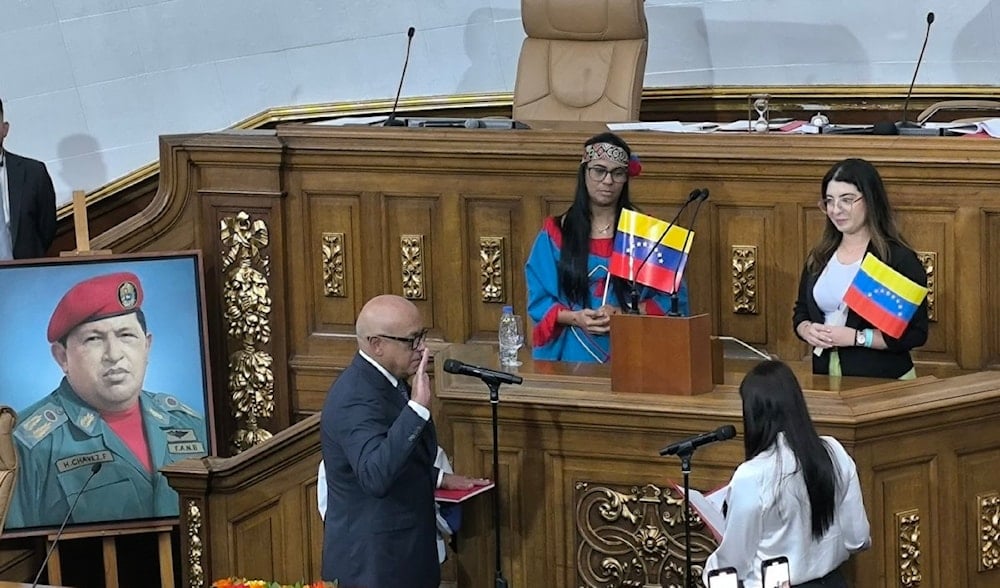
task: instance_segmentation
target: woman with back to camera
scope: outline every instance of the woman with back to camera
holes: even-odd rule
[[[563,215],[546,219],[530,253],[525,269],[528,294],[528,313],[535,324],[532,340],[534,359],[566,361],[605,362],[610,358],[610,317],[620,312],[630,298],[630,286],[626,280],[608,275],[608,269],[621,209],[635,209],[629,197],[629,179],[639,174],[641,166],[626,142],[613,133],[603,133],[587,139],[577,174],[577,186],[573,203]],[[670,295],[640,285],[640,314],[663,315],[670,307]],[[679,291],[679,312],[687,315],[687,292],[682,281]]]
[[[901,336],[894,339],[845,306],[844,297],[866,254],[870,253],[917,285],[926,286],[926,273],[915,253],[900,233],[881,177],[873,165],[862,159],[846,159],[834,165],[823,178],[819,205],[827,217],[822,238],[809,254],[801,276],[793,317],[794,333],[813,348],[813,373],[819,374],[909,379],[916,376],[910,350],[926,343],[928,328],[927,301],[922,302]]]
[[[797,587],[847,587],[846,581],[837,568],[852,554],[870,546],[870,529],[861,494],[855,463],[836,438],[818,436],[808,412],[800,385],[789,367],[780,361],[766,361],[757,365],[744,377],[739,390],[742,401],[746,461],[737,468],[728,487],[725,531],[717,549],[706,561],[704,574],[713,569],[734,567],[747,588],[759,588],[761,584],[761,562],[784,555],[788,559],[791,584]]]

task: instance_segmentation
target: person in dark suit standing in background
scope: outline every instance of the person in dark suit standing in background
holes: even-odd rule
[[[437,532],[434,501],[435,487],[466,488],[489,481],[441,473],[434,465],[438,444],[429,409],[432,393],[426,369],[429,354],[424,342],[426,333],[419,310],[408,299],[384,294],[367,302],[359,314],[356,329],[359,351],[332,387],[321,412],[321,444],[327,483],[327,496],[321,576],[325,581],[338,581],[342,588],[383,588],[405,586],[412,588],[437,588],[441,581],[436,542]],[[406,382],[412,377],[412,390]]]
[[[56,204],[53,183],[44,163],[8,152],[3,144],[9,130],[9,124],[5,119],[2,100],[0,100],[0,260],[44,257],[54,238],[56,226]]]

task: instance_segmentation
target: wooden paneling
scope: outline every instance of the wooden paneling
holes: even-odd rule
[[[778,224],[772,208],[762,208],[721,206],[716,209],[719,234],[716,259],[720,267],[729,269],[718,273],[720,280],[717,286],[721,300],[719,318],[719,331],[751,343],[765,345],[769,342],[767,317],[779,315],[779,308],[769,308],[768,288],[762,268],[776,266],[775,255],[778,249],[777,239],[773,239]],[[750,297],[754,304],[755,314],[741,314],[736,311],[734,297],[734,273],[739,273],[733,249],[738,247],[751,247],[754,255],[756,268],[752,276],[747,275],[743,278],[756,284],[752,291],[742,294]],[[781,329],[781,325],[775,325],[776,329]]]
[[[525,240],[523,234],[524,228],[520,223],[520,200],[517,196],[497,197],[465,195],[464,200],[465,225],[463,235],[467,236],[464,240],[467,244],[464,263],[460,270],[467,276],[464,287],[467,294],[467,304],[472,313],[464,339],[473,339],[495,334],[498,320],[503,305],[512,305],[524,309],[525,302],[523,268],[525,257],[520,246]],[[481,258],[482,238],[498,238],[502,240],[500,256],[502,289],[502,301],[484,303],[482,290],[483,282]],[[457,287],[461,280],[455,280]]]
[[[954,562],[954,577],[962,578],[966,586],[993,586],[1000,583],[1000,567],[996,560],[1000,547],[998,540],[1000,531],[994,517],[983,517],[980,511],[982,501],[996,500],[1000,490],[1000,471],[994,465],[1000,457],[1000,446],[984,446],[978,443],[975,449],[969,448],[958,455],[960,475],[957,497],[966,508],[961,517],[956,517],[953,526],[956,536],[964,537],[967,556],[964,560]]]
[[[603,524],[616,538],[648,556],[647,566],[683,566],[683,525],[668,526],[665,556],[638,543],[639,537],[656,537],[646,526],[615,514],[623,506],[649,517],[641,489],[646,485],[661,487],[682,480],[678,459],[657,457],[659,448],[676,439],[732,422],[741,431],[740,402],[735,386],[743,372],[731,364],[725,385],[698,397],[657,396],[611,393],[606,368],[587,370],[529,361],[519,369],[525,385],[503,389],[500,408],[502,462],[519,447],[518,472],[501,472],[503,532],[524,548],[505,552],[504,569],[510,579],[529,569],[528,586],[590,586],[580,558],[589,549],[579,530],[586,525],[581,485],[619,491],[621,501],[609,499]],[[855,457],[872,531],[872,550],[853,557],[848,567],[858,587],[990,585],[997,571],[975,572],[980,549],[966,549],[981,534],[975,497],[1000,488],[1000,431],[994,424],[1000,413],[1000,373],[983,373],[943,379],[928,377],[905,383],[856,378],[830,379],[799,372],[811,413],[821,434],[835,435]],[[456,470],[489,475],[489,406],[477,396],[479,381],[439,373],[439,397],[455,431],[466,441],[454,447]],[[691,480],[694,488],[714,488],[728,480],[735,465],[743,461],[742,438],[703,448],[695,455]],[[475,570],[470,586],[484,585],[490,580],[491,542],[481,540],[459,555],[459,569]],[[492,366],[489,349],[455,345],[443,352],[464,361]],[[622,545],[607,545],[603,553],[611,561]],[[695,565],[700,565],[711,547],[710,542],[698,551]],[[671,505],[653,497],[659,511],[669,514]],[[660,579],[632,578],[658,586]]]
[[[920,350],[929,358],[933,356],[943,361],[957,363],[957,350],[959,345],[954,314],[946,317],[944,313],[955,310],[954,304],[948,304],[949,294],[947,286],[956,283],[953,269],[947,261],[956,258],[957,253],[954,249],[955,221],[958,209],[944,210],[928,207],[913,207],[898,211],[900,228],[916,251],[934,253],[938,263],[934,270],[934,320],[936,328],[929,333],[928,341]]]
[[[956,276],[963,284],[967,284],[969,290],[978,295],[986,302],[987,308],[993,310],[985,315],[985,330],[983,340],[986,355],[984,363],[991,368],[1000,367],[1000,286],[1000,236],[1000,212],[995,208],[985,215],[985,228],[983,241],[983,262],[981,266],[969,268],[970,272]],[[983,279],[976,289],[974,280],[970,283],[969,274],[974,276],[977,269],[982,272]],[[967,245],[963,241],[963,252]]]
[[[239,514],[230,519],[229,523],[232,549],[235,556],[235,568],[250,578],[276,578],[275,563],[284,559],[285,551],[283,532],[285,527],[282,523],[279,503],[275,497],[269,497],[254,505],[251,513]],[[256,493],[245,494],[245,502],[252,500]]]
[[[500,302],[483,302],[480,290],[479,240],[484,237],[504,237],[504,297],[524,314],[523,265],[545,215],[563,213],[571,200],[581,145],[591,131],[511,131],[441,129],[325,128],[290,124],[275,131],[163,138],[162,185],[148,207],[136,216],[94,238],[94,246],[123,251],[194,246],[205,250],[211,344],[215,369],[218,426],[223,447],[237,426],[230,419],[225,384],[229,345],[222,294],[220,220],[241,211],[267,224],[272,339],[265,345],[274,360],[274,416],[266,425],[275,433],[321,408],[326,389],[356,349],[351,327],[358,309],[368,298],[386,292],[403,293],[402,235],[420,235],[424,298],[416,299],[437,349],[471,340],[493,341]],[[693,187],[709,187],[712,196],[703,207],[687,273],[693,311],[710,313],[717,333],[747,338],[784,358],[805,358],[808,349],[793,334],[789,318],[805,253],[818,238],[824,215],[816,208],[820,180],[831,164],[848,155],[868,158],[881,170],[908,237],[919,250],[936,252],[937,321],[931,324],[928,346],[916,353],[919,374],[958,368],[973,370],[1000,365],[1000,154],[989,141],[911,137],[626,134],[644,168],[629,188],[637,205],[650,214],[669,219]],[[662,442],[663,425],[649,423],[650,415],[607,416],[585,411],[547,410],[545,403],[522,405],[505,415],[505,475],[517,477],[519,488],[503,493],[517,538],[503,546],[513,578],[543,585],[569,581],[574,572],[568,556],[558,556],[558,580],[553,566],[531,559],[568,531],[560,518],[554,528],[544,517],[563,516],[569,489],[548,487],[541,465],[548,459],[569,459],[574,468],[588,463],[564,452],[572,432],[587,431],[578,447],[598,452],[625,442],[647,454]],[[941,456],[921,470],[917,456],[934,454],[925,448],[895,459],[905,468],[883,469],[891,501],[886,505],[904,507],[913,483],[941,484],[934,471],[958,471]],[[736,244],[756,247],[758,314],[732,314],[732,248]],[[322,268],[322,233],[343,234],[344,297],[326,297]],[[484,390],[470,419],[469,438],[456,432],[454,450],[475,447],[475,458],[462,457],[468,470],[488,465]],[[938,508],[930,498],[919,504],[924,536],[930,542],[925,560],[940,565],[942,512],[955,512],[952,504]],[[892,418],[871,427],[841,403],[825,426],[846,435],[893,435]],[[710,429],[720,417],[718,412],[672,420],[669,431],[688,434]],[[440,423],[446,448],[455,432],[464,425],[449,406]],[[470,549],[488,545],[487,522],[472,516]],[[723,481],[721,473],[736,462],[734,455],[700,483]],[[558,421],[559,427],[526,426],[520,434],[514,422]],[[209,525],[215,532],[231,513],[212,511]],[[214,557],[230,557],[226,541],[212,540]],[[889,394],[888,412],[909,401]],[[231,561],[211,567],[213,572],[234,571]],[[545,495],[546,513],[529,501]],[[304,533],[301,518],[286,533]],[[738,404],[730,406],[729,419],[738,420]],[[865,478],[868,492],[875,492],[874,477]]]
[[[303,234],[306,238],[302,244],[301,269],[302,273],[301,294],[309,294],[309,299],[306,308],[315,308],[315,311],[296,318],[312,318],[316,321],[306,326],[307,337],[320,337],[331,334],[353,334],[354,324],[359,307],[362,275],[366,270],[362,253],[363,234],[361,230],[361,205],[362,195],[358,193],[308,193],[305,201],[310,205],[303,210],[302,218],[310,229]],[[343,265],[342,296],[327,295],[324,282],[323,258],[324,235],[330,233],[341,235],[342,240],[338,254]]]

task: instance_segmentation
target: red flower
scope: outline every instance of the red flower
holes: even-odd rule
[[[635,177],[639,175],[642,169],[641,163],[637,155],[633,154],[630,157],[628,165],[628,175],[631,177]]]

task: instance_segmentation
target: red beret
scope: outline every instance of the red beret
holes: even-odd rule
[[[141,284],[137,276],[129,272],[121,272],[99,276],[82,281],[71,288],[62,298],[56,307],[50,319],[47,332],[47,338],[50,343],[60,340],[80,324],[136,311],[141,307],[143,296]]]

